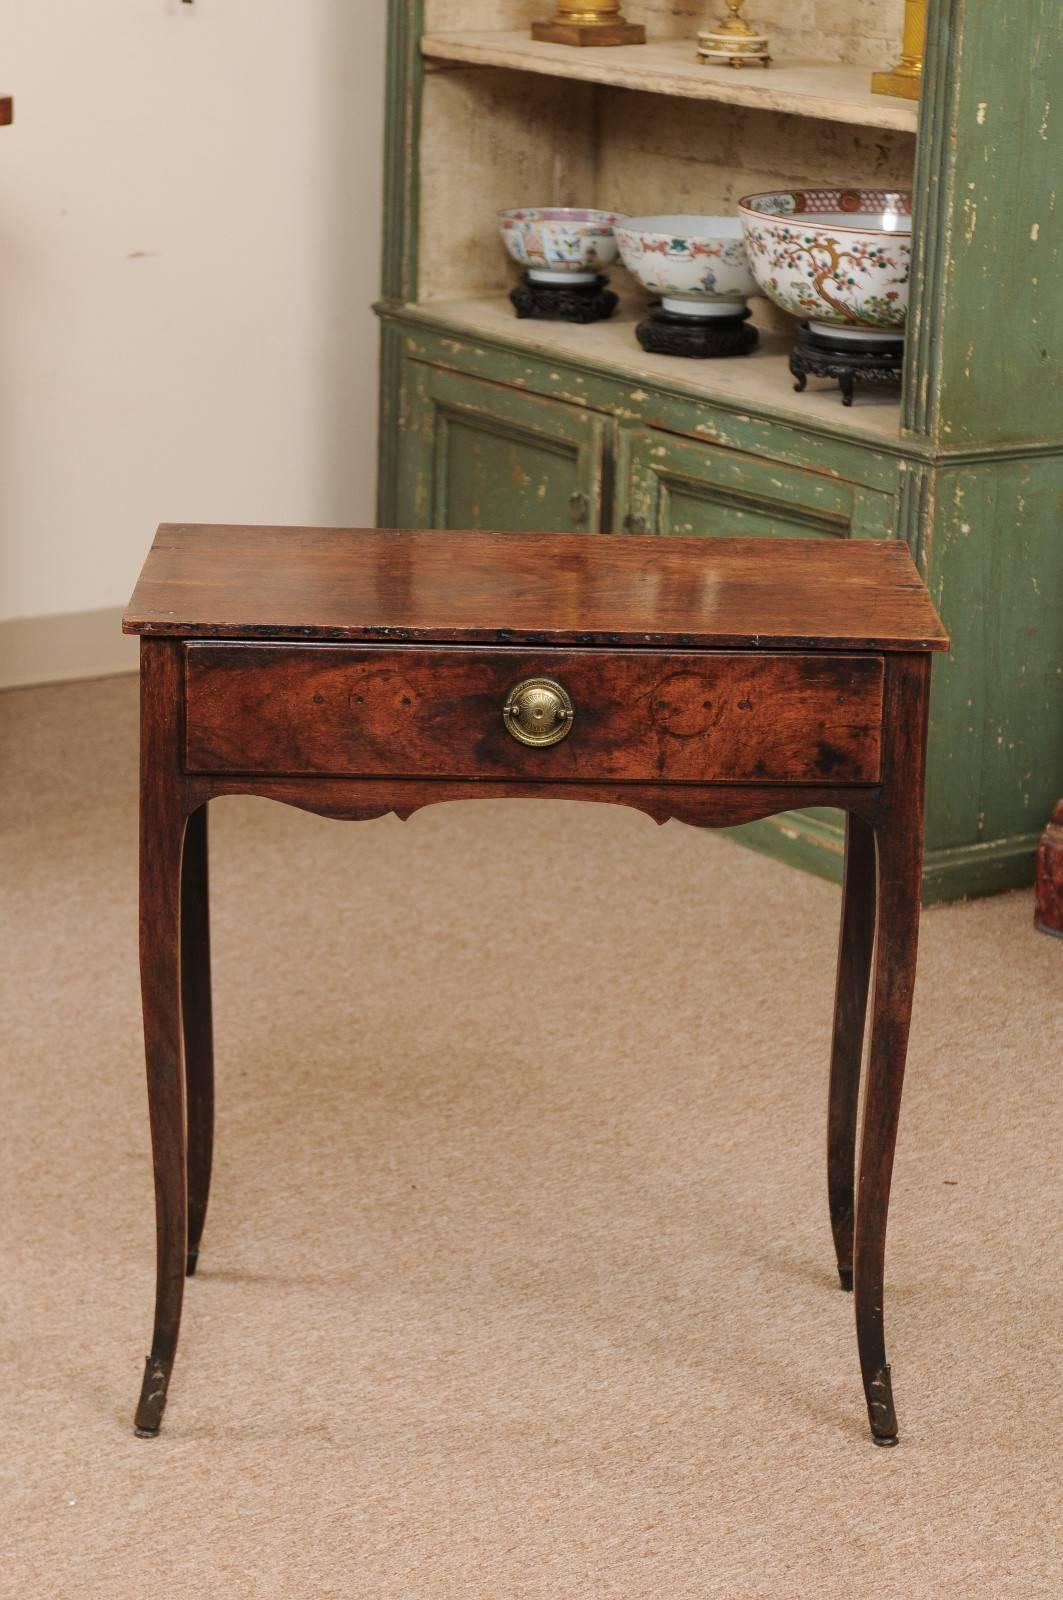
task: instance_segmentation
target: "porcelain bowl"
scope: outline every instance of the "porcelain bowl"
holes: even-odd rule
[[[756,289],[738,217],[691,215],[655,215],[621,219],[616,225],[616,238],[624,265],[642,287],[661,298],[665,311],[691,316],[736,315]]]
[[[896,338],[903,335],[908,311],[912,237],[911,192],[824,189],[808,191],[780,191],[753,195],[738,201],[752,268],[761,291],[783,310],[809,321],[813,330],[833,338]]]
[[[532,280],[541,283],[569,284],[594,282],[602,270],[616,261],[617,253],[614,225],[621,218],[609,211],[572,208],[523,208],[499,213],[502,238],[511,257],[528,271]]]

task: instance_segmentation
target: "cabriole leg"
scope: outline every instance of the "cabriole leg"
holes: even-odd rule
[[[139,1436],[151,1436],[159,1432],[179,1331],[186,1266],[187,1238],[186,1144],[179,974],[181,848],[183,827],[176,828],[167,839],[155,838],[149,849],[142,887],[141,928],[141,974],[149,1107],[156,1201],[157,1275],[154,1329],[135,1424]]]
[[[144,640],[141,655],[140,945],[142,996],[148,1096],[156,1202],[157,1275],[153,1335],[135,1420],[138,1436],[153,1437],[160,1429],[179,1333],[187,1257],[187,1202],[185,1100],[182,1028],[181,949],[182,856],[186,822],[182,801],[177,749],[179,710],[179,659],[175,642]]]
[[[182,870],[181,936],[181,981],[187,1115],[188,1244],[186,1270],[189,1277],[195,1272],[208,1203],[212,1162],[214,1111],[214,1079],[210,952],[207,805],[203,805],[188,818]]]
[[[878,832],[878,926],[867,1087],[863,1122],[854,1253],[857,1339],[871,1431],[876,1445],[894,1445],[898,1433],[884,1333],[884,1275],[887,1217],[913,999],[919,926],[922,853],[921,814],[892,817]]]
[[[854,1196],[858,1098],[869,985],[875,933],[876,865],[874,832],[868,823],[856,813],[847,813],[844,879],[829,1090],[827,1157],[829,1208],[840,1282],[845,1291],[853,1288]]]

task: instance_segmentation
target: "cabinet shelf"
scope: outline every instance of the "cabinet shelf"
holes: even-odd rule
[[[777,419],[877,445],[898,444],[900,433],[900,392],[859,389],[853,407],[844,407],[837,386],[818,386],[815,379],[801,396],[796,393],[788,363],[792,339],[786,335],[762,331],[760,348],[750,356],[725,360],[689,361],[643,352],[635,339],[634,324],[647,313],[643,302],[625,301],[611,320],[588,326],[517,319],[506,297],[497,295],[471,299],[423,303],[404,308],[406,314],[448,333],[520,349],[639,385],[670,389],[730,410]]]
[[[867,127],[916,133],[918,112],[915,101],[870,93],[870,68],[844,64],[782,61],[762,72],[728,70],[706,66],[696,59],[693,42],[688,39],[655,40],[642,46],[577,48],[535,41],[524,32],[461,31],[427,34],[422,39],[421,50],[426,59],[497,67],[678,97],[710,101]]]

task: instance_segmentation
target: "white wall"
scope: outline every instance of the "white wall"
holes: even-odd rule
[[[91,612],[125,603],[154,527],[161,520],[369,523],[374,519],[376,328],[368,306],[378,291],[385,21],[383,0],[1,0],[0,21],[1,88],[15,96],[15,124],[0,130],[0,620]]]

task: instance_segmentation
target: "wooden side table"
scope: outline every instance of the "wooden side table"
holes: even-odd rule
[[[874,1442],[895,1444],[897,1427],[882,1321],[887,1212],[916,967],[930,654],[949,643],[906,547],[896,542],[669,538],[162,526],[153,544],[123,626],[142,637],[141,956],[145,1040],[157,1208],[157,1292],[153,1338],[135,1423],[140,1436],[159,1432],[176,1350],[185,1277],[195,1271],[207,1204],[212,1152],[213,1084],[207,870],[207,803],[222,795],[264,795],[332,818],[365,819],[454,799],[510,796],[606,801],[699,826],[737,825],[795,807],[830,805],[847,811],[848,830],[828,1113],[828,1201],[842,1288],[854,1289],[858,1350]],[[858,1185],[854,1181],[862,1047],[872,966],[874,991]]]

